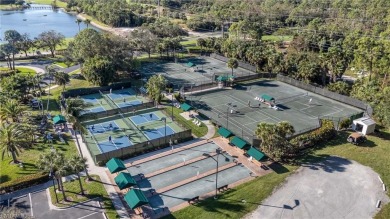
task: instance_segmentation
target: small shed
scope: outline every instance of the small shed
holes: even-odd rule
[[[376,130],[375,129],[376,124],[374,120],[368,117],[364,117],[357,119],[353,120],[352,129],[358,132],[360,132],[365,135],[372,133]]]

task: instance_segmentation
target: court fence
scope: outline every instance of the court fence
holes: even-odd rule
[[[62,92],[61,96],[63,100],[64,99],[70,97],[75,97],[79,96],[92,94],[97,93],[99,93],[99,89],[101,91],[107,91],[111,89],[114,90],[116,90],[124,88],[128,88],[132,87],[131,83],[129,82],[118,82],[120,83],[115,83],[108,86],[98,87],[84,88],[74,89]]]
[[[311,92],[332,99],[358,108],[364,110],[365,114],[369,115],[367,116],[372,116],[373,112],[373,111],[372,107],[368,104],[364,102],[354,98],[336,93],[316,86],[305,83],[284,75],[278,74],[276,79],[280,81],[294,86]]]
[[[239,60],[238,59],[239,67],[249,70],[253,72],[257,72],[257,68],[254,66],[248,63]],[[211,55],[209,56],[213,58],[227,63],[229,59],[229,58],[226,57],[216,53],[211,53],[213,54],[209,54]]]
[[[106,117],[120,114],[121,113],[127,113],[146,109],[155,107],[153,102],[145,102],[137,105],[133,105],[119,108],[116,108],[104,111],[98,112],[87,113],[80,116],[80,120],[84,121],[86,120],[97,119]]]
[[[111,151],[99,154],[95,154],[91,153],[88,144],[87,147],[94,160],[95,164],[101,166],[105,165],[106,162],[112,158],[118,158],[125,159],[156,150],[163,148],[168,147],[172,145],[191,140],[194,139],[192,135],[191,130],[184,130],[186,131],[179,132],[156,139],[150,140],[149,141],[136,144],[126,147],[121,148]],[[83,142],[87,144],[84,136],[82,135]]]

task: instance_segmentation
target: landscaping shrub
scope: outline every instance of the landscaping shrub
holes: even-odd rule
[[[321,127],[313,131],[296,137],[290,140],[291,144],[296,146],[297,149],[300,150],[310,147],[312,147],[321,142],[328,140],[332,138],[336,135],[336,132],[333,121],[329,120],[322,120],[322,124]]]
[[[1,184],[0,185],[0,194],[2,194],[7,193],[26,188],[30,187],[34,185],[40,184],[48,181],[49,179],[48,173],[43,172],[39,172],[39,173],[32,174],[17,178],[17,179],[12,181]]]
[[[350,118],[346,118],[342,120],[341,120],[339,124],[339,128],[340,130],[347,129],[350,127],[351,123],[352,123]]]

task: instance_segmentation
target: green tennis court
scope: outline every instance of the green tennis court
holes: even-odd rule
[[[206,92],[198,93],[187,97],[191,104],[201,112],[221,125],[232,131],[238,136],[244,138],[250,142],[254,135],[258,123],[262,122],[273,123],[277,123],[283,121],[288,121],[294,126],[296,133],[301,133],[319,126],[319,118],[345,118],[362,112],[362,110],[306,91],[278,81],[266,80],[262,80],[257,82],[242,84],[231,90],[217,90]],[[267,97],[275,100],[276,108],[272,108],[264,102],[260,102],[260,97]]]

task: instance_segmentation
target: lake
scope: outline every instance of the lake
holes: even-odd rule
[[[73,37],[80,31],[76,22],[76,15],[69,14],[61,10],[55,10],[49,9],[50,5],[34,5],[33,3],[32,7],[44,7],[48,9],[29,9],[13,11],[0,11],[0,38],[4,38],[4,32],[7,30],[13,29],[17,31],[21,34],[28,33],[30,38],[34,38],[44,31],[53,30],[62,33],[66,37]],[[82,22],[80,25],[80,29],[86,28],[86,25]],[[88,26],[91,28],[98,29],[90,25]]]

